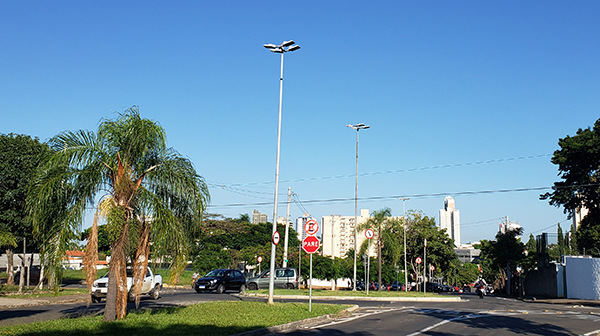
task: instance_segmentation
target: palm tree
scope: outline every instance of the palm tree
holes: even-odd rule
[[[30,209],[36,232],[43,234],[45,260],[56,267],[68,241],[81,229],[86,208],[91,206],[96,210],[86,249],[86,264],[88,285],[90,289],[96,273],[98,223],[101,217],[105,219],[111,242],[111,259],[109,273],[109,285],[104,316],[104,322],[125,318],[127,306],[126,264],[129,257],[133,265],[134,285],[132,290],[138,303],[142,280],[148,264],[151,241],[154,256],[169,256],[173,258],[172,265],[173,273],[181,272],[188,258],[187,252],[191,236],[195,233],[210,196],[204,180],[195,170],[191,162],[173,149],[166,146],[166,132],[157,122],[141,118],[138,108],[134,106],[114,119],[103,119],[96,133],[84,130],[63,132],[49,141],[55,151],[36,179]]]
[[[375,233],[375,237],[377,237],[377,244],[378,266],[378,276],[379,290],[381,291],[383,287],[381,283],[382,277],[382,257],[383,231],[386,227],[389,217],[391,217],[391,209],[387,207],[378,211],[373,211],[370,218],[365,222],[358,226],[357,230],[364,231],[368,229],[372,229]]]

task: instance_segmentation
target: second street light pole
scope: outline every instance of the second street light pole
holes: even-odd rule
[[[367,129],[371,127],[367,125],[366,127],[364,123],[360,123],[353,125],[351,124],[345,125],[357,131],[356,142],[356,170],[355,193],[355,207],[354,230],[354,254],[353,277],[353,291],[356,291],[357,273],[357,255],[358,251],[357,236],[357,231],[358,225],[357,221],[358,207],[358,164],[359,142],[359,129]]]
[[[266,44],[263,46],[272,52],[281,54],[280,78],[279,101],[279,117],[278,122],[277,145],[276,163],[275,184],[274,200],[273,223],[273,238],[277,229],[277,215],[278,199],[279,177],[281,130],[282,108],[283,67],[283,63],[284,53],[294,51],[300,49],[300,46],[295,45],[295,41],[291,40],[289,41],[285,41],[278,46],[274,44]],[[270,275],[269,286],[268,304],[273,305],[274,278],[276,251],[276,244],[272,239],[271,246]]]

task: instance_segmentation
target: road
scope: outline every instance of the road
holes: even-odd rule
[[[582,335],[590,336],[600,334],[600,307],[591,307],[527,302],[490,296],[480,299],[475,294],[462,294],[463,301],[447,303],[430,302],[340,301],[345,304],[355,304],[361,307],[350,316],[303,330],[285,334],[286,336],[325,335],[373,336],[384,335],[492,335],[496,336],[513,335]],[[88,307],[83,303],[11,308],[0,311],[0,325],[12,325],[59,318],[103,314],[104,302],[103,302]],[[165,290],[157,301],[146,298],[141,300],[140,308],[152,308],[222,300],[265,300],[260,298],[240,297],[233,293],[219,294],[206,293],[199,294],[189,290]],[[328,300],[321,302],[333,303]]]
[[[600,308],[593,307],[526,302],[490,296],[480,299],[473,294],[463,294],[463,302],[445,303],[408,303],[396,302],[384,304],[363,302],[360,307],[352,316],[335,320],[321,325],[313,326],[309,329],[283,334],[287,336],[326,335],[372,336],[387,335],[492,335],[496,336],[515,335],[584,335],[588,336],[600,334]]]

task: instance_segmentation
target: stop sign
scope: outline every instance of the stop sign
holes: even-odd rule
[[[303,240],[302,245],[302,247],[305,252],[309,254],[313,254],[314,253],[319,249],[320,245],[320,241],[314,236],[308,236]]]

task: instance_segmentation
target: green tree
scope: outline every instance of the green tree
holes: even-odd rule
[[[376,242],[378,265],[378,282],[381,284],[382,278],[382,249],[384,242],[383,230],[385,229],[388,224],[388,220],[391,215],[391,209],[386,207],[386,208],[377,211],[373,211],[370,218],[364,223],[358,226],[357,230],[361,232],[371,228],[375,232]],[[381,286],[380,286],[379,290],[382,290]]]
[[[562,180],[554,183],[553,192],[541,195],[540,198],[548,200],[551,205],[564,208],[570,219],[577,210],[585,207],[589,213],[581,220],[581,224],[576,233],[577,246],[580,252],[585,251],[595,257],[600,257],[600,130],[600,118],[595,123],[593,128],[579,129],[574,136],[567,136],[559,140],[558,144],[560,149],[554,152],[551,162],[558,165],[559,173]]]
[[[513,230],[509,230],[504,233],[500,232],[497,234],[494,241],[482,243],[481,247],[482,251],[480,256],[487,262],[487,266],[493,270],[495,274],[495,278],[488,278],[488,280],[498,280],[511,282],[510,287],[506,285],[507,294],[510,294],[516,282],[511,280],[517,275],[517,266],[519,266],[525,257],[525,247],[518,237],[522,234],[522,228]]]
[[[88,287],[93,279],[97,257],[98,220],[101,216],[106,219],[111,245],[111,260],[109,274],[109,285],[104,317],[105,322],[125,318],[127,309],[126,262],[128,254],[133,262],[134,280],[133,290],[138,302],[142,279],[148,263],[151,245],[155,255],[173,257],[172,272],[177,278],[185,266],[189,256],[188,250],[191,239],[197,232],[203,212],[209,199],[208,189],[202,177],[198,175],[190,161],[166,145],[166,132],[157,122],[142,118],[137,107],[132,107],[114,119],[103,119],[97,131],[66,131],[51,139],[50,144],[56,151],[39,172],[30,204],[30,209],[36,233],[44,237],[45,250],[50,259],[55,260],[64,251],[59,247],[66,240],[76,237],[84,218],[86,206],[92,205],[97,209],[86,249],[86,263],[88,267]],[[64,206],[60,211],[50,206],[58,198]]]

